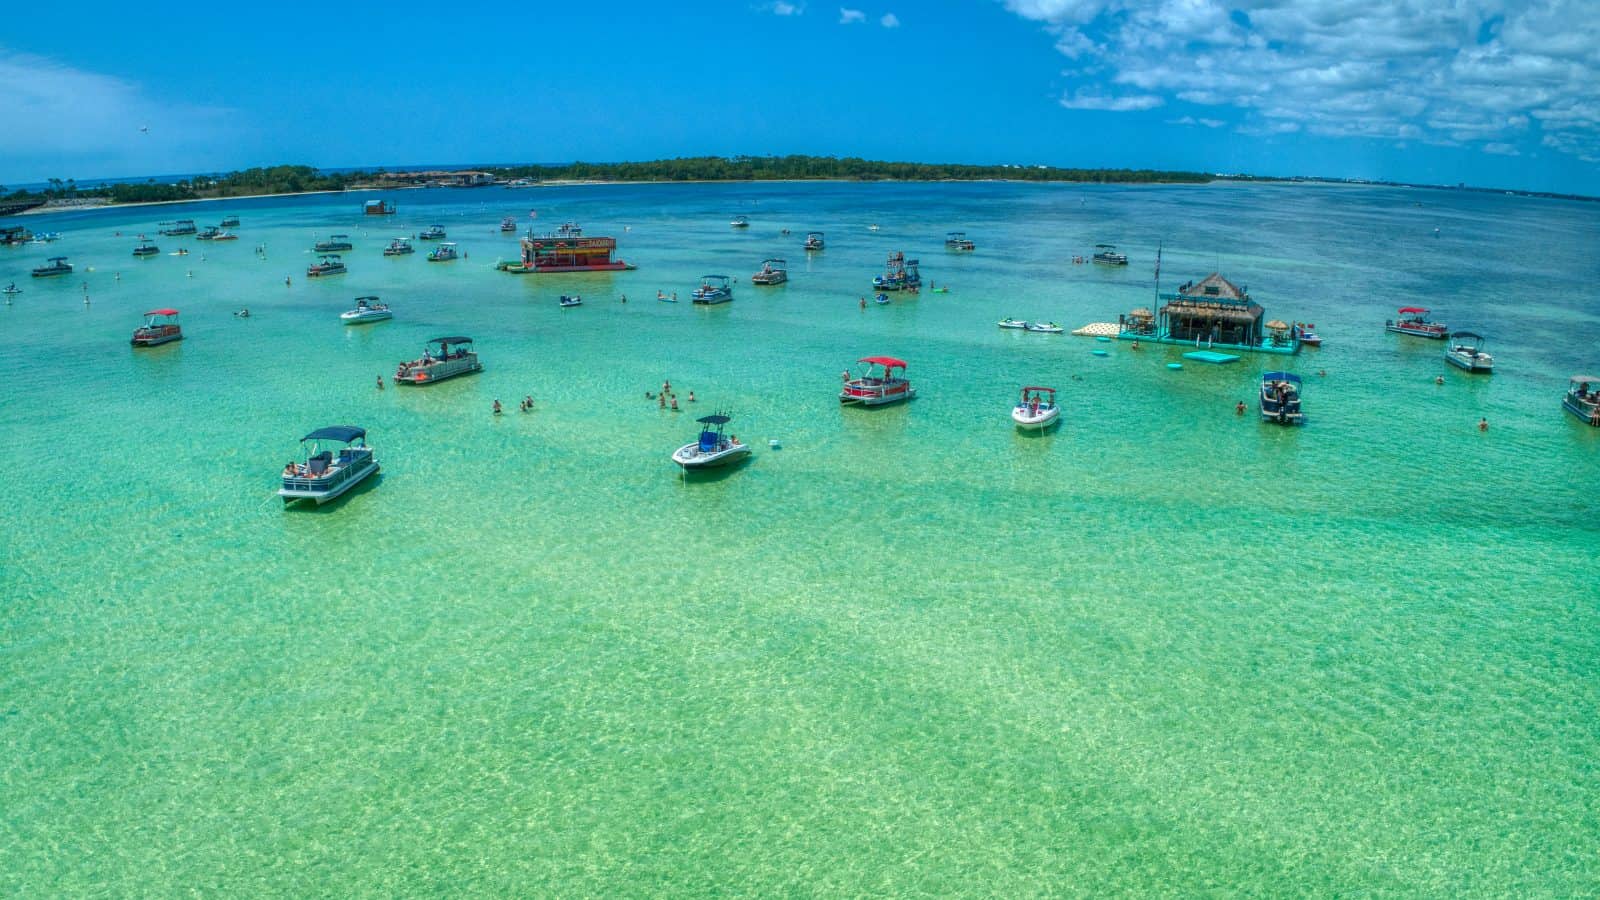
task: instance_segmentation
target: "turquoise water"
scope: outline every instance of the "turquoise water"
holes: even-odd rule
[[[7,895],[212,892],[284,894],[1297,893],[1572,896],[1600,891],[1597,497],[1600,435],[1560,411],[1567,375],[1600,367],[1600,206],[1475,194],[1376,188],[806,184],[613,186],[401,193],[399,217],[364,221],[358,194],[128,209],[27,219],[66,236],[57,245],[0,249],[0,278],[25,290],[2,308],[0,458],[14,478],[4,524],[0,678],[0,891]],[[1277,317],[1314,322],[1328,343],[1288,363],[1306,377],[1304,429],[1256,423],[1253,385],[1281,356],[1167,370],[1183,350],[998,330],[1003,315],[1080,325],[1151,303],[1157,242],[1168,287],[1221,268]],[[333,422],[366,425],[385,470],[378,481],[323,509],[285,512],[271,491],[300,434]],[[529,211],[617,237],[631,273],[520,277],[491,271],[516,250],[497,222]],[[1382,320],[1407,303],[1486,334],[1501,370],[1486,379],[1447,367],[1438,344],[1384,334]],[[667,458],[710,409],[727,409],[757,458],[728,476],[683,481]],[[417,391],[373,386],[432,336],[473,335],[487,371]],[[838,408],[838,372],[870,353],[904,357],[921,398],[879,411]],[[191,256],[132,259],[133,235],[180,214],[211,222],[232,211],[244,219],[231,246],[157,238]],[[859,310],[857,301],[892,250],[922,259],[923,276],[953,290]],[[1022,383],[1060,387],[1065,425],[1046,437],[1016,434],[1007,413]],[[467,255],[452,264],[379,256],[384,242],[438,221]],[[186,341],[134,353],[126,340],[145,308],[181,308]],[[348,276],[304,279],[316,236],[353,235]],[[694,308],[687,292],[711,271],[739,277],[733,304]],[[357,329],[336,318],[358,294],[380,294],[397,319]],[[1133,256],[1125,271],[1069,263],[1104,240]],[[790,284],[760,289],[747,280],[767,255],[790,260]],[[32,280],[26,270],[59,253],[81,267],[72,278]],[[667,377],[686,411],[672,414],[644,397]],[[979,244],[973,254],[945,253],[942,233],[961,227]],[[808,229],[826,230],[829,248],[809,258],[798,247]]]

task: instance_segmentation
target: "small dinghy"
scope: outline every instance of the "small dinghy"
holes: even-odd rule
[[[582,304],[581,296],[575,295],[570,296],[562,295],[559,299],[559,306],[565,308],[578,306]]]
[[[997,323],[1000,328],[1024,330],[1028,328],[1030,323],[1024,320],[1008,317],[1001,320]]]

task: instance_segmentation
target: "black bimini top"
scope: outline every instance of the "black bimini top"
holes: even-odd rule
[[[710,425],[716,425],[725,424],[730,421],[730,417],[726,415],[716,414],[698,418],[697,422]]]
[[[343,425],[341,426],[329,426],[317,429],[303,438],[301,442],[313,440],[334,440],[349,443],[359,438],[363,438],[366,433],[364,428],[353,426]]]
[[[1485,340],[1482,336],[1474,332],[1466,331],[1454,331],[1451,335],[1451,339],[1462,339]]]
[[[432,339],[427,343],[450,344],[472,343],[472,338],[463,336],[446,336]]]

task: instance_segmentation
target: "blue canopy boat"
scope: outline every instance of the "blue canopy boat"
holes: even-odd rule
[[[282,484],[278,492],[286,506],[300,500],[313,500],[318,505],[338,497],[379,469],[371,448],[365,444],[365,428],[343,425],[317,429],[301,439],[305,460],[300,463],[291,461],[282,471]],[[337,451],[323,448],[324,442],[345,445]]]
[[[725,435],[725,428],[731,417],[724,414],[713,414],[696,419],[702,427],[697,441],[683,445],[672,454],[672,459],[685,470],[716,467],[731,464],[751,455],[752,451],[749,446]]]

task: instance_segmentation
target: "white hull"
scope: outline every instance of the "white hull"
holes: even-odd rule
[[[747,444],[732,444],[725,448],[706,452],[700,451],[698,442],[685,444],[672,454],[672,461],[686,469],[712,468],[731,464],[750,455],[752,451]]]
[[[340,317],[346,325],[355,325],[391,319],[393,315],[391,311],[385,310],[372,312],[354,313],[350,312],[342,313]]]
[[[1445,355],[1446,361],[1469,372],[1492,372],[1494,368],[1493,358],[1485,354],[1472,355],[1449,350]]]
[[[1042,408],[1035,414],[1031,414],[1026,407],[1017,406],[1012,409],[1011,416],[1018,427],[1029,428],[1045,428],[1059,420],[1060,407]]]
[[[324,491],[301,489],[281,488],[277,493],[287,504],[302,500],[313,500],[318,506],[342,495],[374,473],[378,471],[380,467],[376,460],[369,457],[364,468],[343,479],[337,484]]]

